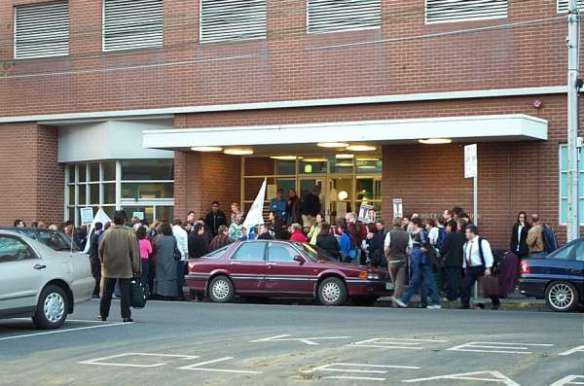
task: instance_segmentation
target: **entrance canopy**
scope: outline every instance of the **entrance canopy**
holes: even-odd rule
[[[475,116],[388,120],[337,122],[231,127],[195,128],[144,131],[143,144],[145,148],[168,149],[187,149],[192,147],[231,146],[253,146],[267,152],[280,150],[283,144],[288,151],[296,145],[314,144],[324,142],[337,142],[379,144],[414,143],[420,140],[440,138],[462,143],[471,142],[547,140],[548,134],[548,124],[546,120],[522,114],[505,115]]]

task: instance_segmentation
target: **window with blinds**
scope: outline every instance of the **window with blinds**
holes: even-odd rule
[[[426,0],[426,23],[454,22],[459,21],[487,19],[506,18],[508,11],[508,0]]]
[[[103,51],[114,51],[158,47],[163,47],[163,34],[164,26],[163,7],[162,0],[104,0],[103,5]]]
[[[569,9],[569,0],[558,0],[557,3],[557,9],[558,13],[567,13]],[[578,8],[582,10],[584,10],[584,0],[578,0]]]
[[[43,58],[44,57],[65,56],[69,54],[69,10],[67,1],[59,1],[50,3],[34,5],[18,6],[15,9],[14,52],[15,59]]]
[[[262,39],[266,38],[266,25],[267,19],[266,0],[200,0],[200,41],[203,43],[257,39]]]
[[[310,33],[319,33],[345,31],[364,29],[379,28],[381,24],[381,15],[380,0],[307,0],[307,31]]]

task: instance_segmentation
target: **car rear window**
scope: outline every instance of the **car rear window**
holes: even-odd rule
[[[208,254],[203,256],[203,258],[210,259],[218,259],[224,256],[229,247],[229,245],[209,253]]]

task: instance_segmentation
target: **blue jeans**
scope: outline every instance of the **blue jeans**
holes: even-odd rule
[[[438,289],[434,280],[431,264],[428,263],[426,258],[420,250],[416,248],[412,252],[410,270],[411,268],[411,279],[410,284],[400,299],[405,303],[408,304],[411,298],[416,292],[424,287],[430,296],[431,300],[431,304],[440,304],[440,299]],[[424,297],[423,292],[422,295]]]

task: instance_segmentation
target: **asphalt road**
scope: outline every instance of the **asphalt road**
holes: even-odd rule
[[[373,385],[377,384],[404,385],[540,385],[583,384],[584,380],[584,315],[513,311],[395,309],[384,307],[327,307],[308,305],[274,304],[224,304],[177,302],[150,302],[145,310],[134,311],[135,324],[120,324],[118,302],[113,304],[112,317],[107,323],[94,322],[98,303],[94,301],[79,306],[62,330],[46,332],[35,331],[28,320],[0,320],[0,385],[316,385]]]

